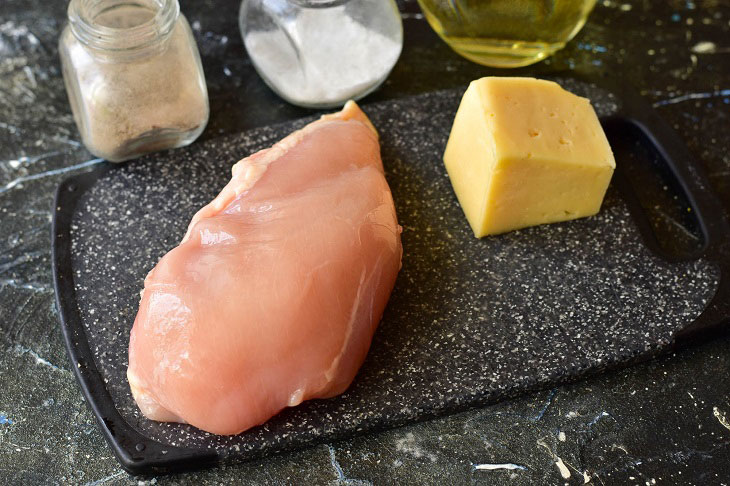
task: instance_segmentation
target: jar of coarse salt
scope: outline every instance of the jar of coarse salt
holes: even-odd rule
[[[74,118],[84,144],[94,155],[116,162],[135,158],[145,153],[187,145],[199,136],[207,124],[209,113],[208,95],[198,50],[186,19],[180,12],[178,0],[71,0],[68,9],[68,23],[60,37],[59,48],[64,80]]]
[[[243,0],[239,11],[239,25],[246,50],[257,72],[272,90],[287,101],[300,106],[314,108],[330,108],[340,106],[349,99],[359,99],[378,88],[392,70],[402,50],[403,32],[401,17],[394,0]]]

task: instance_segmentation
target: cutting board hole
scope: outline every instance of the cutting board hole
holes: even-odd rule
[[[647,244],[663,256],[673,260],[685,260],[695,258],[705,246],[706,242],[696,212],[682,186],[657,148],[640,128],[628,121],[620,122],[613,121],[604,127],[616,160],[616,170],[614,182],[623,194],[635,219],[639,225]]]

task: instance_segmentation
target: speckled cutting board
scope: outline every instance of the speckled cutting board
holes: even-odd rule
[[[128,338],[146,273],[180,240],[193,213],[217,194],[229,178],[231,164],[245,156],[268,146],[310,120],[302,120],[217,139],[100,171],[86,190],[78,192],[69,232],[73,286],[78,312],[93,358],[93,364],[108,392],[90,400],[111,399],[119,416],[99,405],[102,422],[112,440],[124,439],[126,425],[147,440],[131,451],[144,466],[184,448],[193,463],[198,453],[216,461],[238,460],[459,411],[656,354],[671,342],[676,332],[699,317],[721,282],[719,267],[706,259],[670,263],[646,247],[621,193],[612,185],[597,217],[532,228],[478,240],[471,234],[440,159],[462,91],[458,90],[364,106],[381,135],[382,156],[401,225],[404,251],[402,269],[368,356],[353,385],[342,397],[308,402],[286,410],[262,426],[233,437],[214,436],[186,425],[151,422],[138,413],[126,380]],[[621,101],[595,86],[568,79],[561,81],[568,90],[591,98],[600,116],[619,111]],[[156,472],[176,469],[162,461]]]

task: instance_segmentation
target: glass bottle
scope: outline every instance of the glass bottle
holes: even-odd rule
[[[507,68],[525,66],[539,61],[551,55],[560,49],[580,31],[597,0],[417,0],[425,16],[433,29],[454,51],[475,62],[489,66]]]
[[[207,90],[198,50],[185,17],[180,13],[178,0],[71,0],[68,9],[68,23],[60,37],[59,48],[64,80],[73,114],[83,142],[94,155],[116,162],[130,159],[149,152],[187,145],[200,135],[208,121],[209,109]]]
[[[403,33],[401,18],[394,0],[243,0],[240,7],[239,24],[246,49],[258,73],[273,91],[290,103],[311,108],[330,108],[340,106],[349,99],[359,99],[378,88],[387,77],[402,51]]]

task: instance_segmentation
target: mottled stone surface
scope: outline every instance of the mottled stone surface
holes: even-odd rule
[[[379,484],[561,484],[566,470],[571,474],[566,482],[608,484],[728,484],[730,476],[730,339],[724,338],[660,360],[463,414],[230,467],[177,476],[148,479],[149,484],[358,484],[359,480]],[[55,45],[64,16],[65,2],[7,0],[0,4],[0,484],[137,484],[137,480],[120,471],[80,395],[63,347],[51,293],[49,230],[53,189],[64,176],[97,163],[79,144],[61,81]],[[508,73],[539,76],[565,70],[595,76],[613,76],[638,88],[681,136],[706,171],[725,208],[730,208],[730,159],[727,152],[727,130],[730,114],[728,49],[730,6],[718,1],[631,2],[600,1],[585,27],[570,45],[547,62]],[[310,114],[278,100],[256,76],[242,48],[235,19],[238,1],[182,1],[199,43],[211,98],[211,120],[203,140]],[[460,86],[479,76],[504,72],[473,65],[455,55],[432,32],[420,16],[414,1],[401,2],[407,39],[401,60],[383,87],[364,103]],[[654,209],[653,218],[673,228],[678,222]]]

